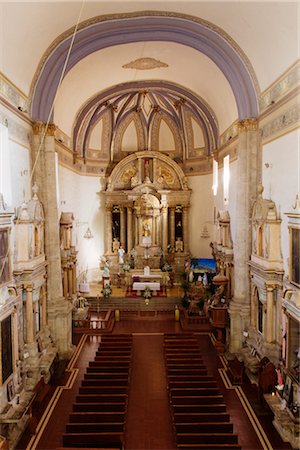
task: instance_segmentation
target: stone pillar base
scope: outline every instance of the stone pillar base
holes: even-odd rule
[[[230,303],[228,311],[230,319],[230,334],[229,349],[230,353],[239,353],[243,345],[243,332],[245,328],[249,326],[250,314],[250,305],[244,300],[239,299],[234,300],[234,298]]]
[[[64,297],[60,297],[48,303],[48,325],[56,347],[57,347],[58,353],[60,359],[70,359],[74,351],[75,347],[72,343],[72,313],[73,307],[71,302],[67,301]]]

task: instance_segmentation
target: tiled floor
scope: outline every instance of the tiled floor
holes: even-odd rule
[[[114,333],[133,333],[133,365],[126,431],[126,450],[172,450],[176,448],[173,436],[168,401],[162,343],[164,332],[180,332],[180,326],[176,321],[166,320],[142,320],[124,320],[115,324]],[[272,418],[259,402],[256,388],[247,384],[244,389],[224,385],[224,367],[221,360],[217,355],[208,333],[197,334],[202,355],[210,373],[216,378],[224,396],[231,419],[234,424],[234,430],[239,436],[239,442],[244,450],[271,449],[288,449],[292,447],[282,441],[272,425]],[[70,363],[64,378],[64,386],[57,388],[51,401],[48,406],[34,436],[30,440],[28,435],[23,439],[18,448],[30,450],[38,449],[43,450],[53,449],[62,446],[62,435],[84,372],[89,360],[93,360],[99,343],[99,336],[85,336],[80,342],[77,348],[77,354]],[[258,416],[253,415],[253,409],[249,404],[252,404]],[[244,396],[246,391],[248,399]]]

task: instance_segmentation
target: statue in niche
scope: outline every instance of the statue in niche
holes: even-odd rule
[[[178,237],[175,243],[175,252],[183,252],[183,242],[181,238],[182,237]]]
[[[151,228],[149,220],[145,219],[143,221],[143,236],[147,237],[150,236],[151,236]]]

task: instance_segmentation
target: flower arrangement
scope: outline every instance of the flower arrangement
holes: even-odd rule
[[[172,271],[172,267],[171,264],[167,263],[169,262],[164,262],[161,268],[162,271],[165,272],[170,272]]]
[[[105,285],[107,286],[104,286],[101,292],[102,293],[104,298],[109,298],[111,296],[112,292],[112,290],[110,286],[109,285]]]
[[[125,272],[129,272],[131,268],[131,266],[129,262],[125,261],[123,265],[122,266],[123,271]]]
[[[146,287],[145,288],[145,289],[143,293],[143,298],[144,296],[145,300],[149,300],[151,297],[152,296],[150,288],[148,286]]]

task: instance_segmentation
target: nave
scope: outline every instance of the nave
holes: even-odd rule
[[[124,448],[130,450],[140,450],[144,449],[155,450],[171,450],[177,448],[172,419],[172,414],[167,386],[166,365],[164,351],[164,340],[175,333],[184,336],[180,331],[178,323],[168,319],[154,320],[125,320],[115,324],[113,335],[132,333],[132,361],[124,439]],[[217,356],[209,332],[193,334],[199,346],[199,350],[208,374],[214,379],[224,400],[226,411],[233,426],[233,431],[238,437],[238,444],[243,450],[266,449],[290,449],[289,444],[284,443],[272,425],[272,417],[259,401],[257,389],[246,382],[241,386],[232,386],[227,377],[222,358]],[[38,450],[68,448],[63,446],[63,436],[66,431],[66,425],[69,421],[79,390],[90,362],[95,360],[96,353],[101,346],[101,337],[84,335],[78,344],[76,353],[70,362],[61,383],[56,389],[33,435],[26,433],[17,449]],[[225,448],[240,448],[238,447],[222,446]]]

